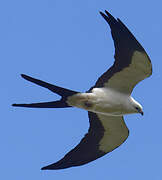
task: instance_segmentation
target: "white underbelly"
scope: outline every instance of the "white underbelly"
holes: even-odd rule
[[[100,113],[105,115],[109,115],[120,116],[125,114],[129,114],[129,113],[126,107],[127,107],[126,105],[129,97],[120,93],[112,91],[111,89],[105,88],[94,88],[92,91],[92,93],[79,93],[69,97],[67,102],[68,102],[69,105],[72,106],[80,108],[97,113]]]

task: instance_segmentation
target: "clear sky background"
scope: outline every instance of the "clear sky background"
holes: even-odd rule
[[[162,106],[161,99],[162,81],[161,77],[162,73],[162,39],[161,35],[162,29],[162,5],[161,1],[151,0],[137,0],[133,1],[127,0],[59,0],[6,0],[0,2],[0,60],[1,64],[0,77],[1,104],[0,123],[0,179],[7,180],[11,179],[14,180],[79,180],[91,179],[96,180],[100,179],[105,180],[130,180],[144,179],[151,180],[162,180],[162,120],[161,116]],[[114,151],[95,161],[83,166],[56,171],[41,171],[40,168],[55,162],[61,158],[78,143],[87,131],[89,126],[87,112],[76,108],[64,109],[32,109],[11,107],[11,103],[26,103],[46,101],[50,101],[60,98],[47,90],[24,80],[20,76],[21,73],[61,86],[78,91],[86,91],[93,85],[99,76],[111,66],[113,62],[114,48],[110,30],[104,19],[100,16],[99,11],[104,11],[106,8],[115,17],[119,17],[128,27],[147,51],[153,63],[153,75],[148,79],[138,84],[134,90],[133,95],[144,107],[144,117],[138,114],[126,116],[125,120],[130,131],[130,135],[125,143]]]

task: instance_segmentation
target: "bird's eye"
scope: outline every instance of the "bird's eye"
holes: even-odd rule
[[[139,108],[137,107],[134,108],[137,110],[139,110]]]

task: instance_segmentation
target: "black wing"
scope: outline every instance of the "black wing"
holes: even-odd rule
[[[79,166],[90,162],[104,155],[109,152],[110,152],[119,146],[125,141],[128,136],[129,133],[122,116],[109,116],[101,115],[90,112],[88,112],[90,123],[90,127],[88,132],[78,145],[64,156],[62,159],[55,163],[48,166],[42,168],[42,170],[47,170],[62,169],[71,167],[75,166]]]
[[[106,11],[105,10],[105,14],[101,12],[100,13],[110,26],[111,30],[112,37],[114,41],[115,51],[115,61],[112,67],[101,76],[97,81],[94,87],[109,87],[121,92],[124,93],[130,94],[132,91],[135,85],[140,81],[151,75],[152,71],[152,67],[151,62],[147,54],[144,49],[129,30],[128,29],[121,21],[120,19],[115,19],[111,14]]]

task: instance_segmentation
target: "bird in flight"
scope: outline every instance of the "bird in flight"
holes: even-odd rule
[[[53,92],[61,96],[60,100],[56,101],[27,104],[13,104],[13,106],[36,108],[61,108],[76,107],[84,109],[88,111],[89,120],[90,126],[88,132],[76,147],[66,154],[62,159],[55,163],[49,165],[42,168],[42,170],[52,170],[68,168],[70,167],[83,165],[92,161],[112,151],[123,143],[127,138],[129,134],[129,131],[123,119],[123,115],[135,113],[139,113],[143,115],[143,108],[131,95],[133,89],[137,83],[152,75],[152,65],[149,57],[144,49],[129,30],[122,22],[119,18],[115,19],[107,10],[106,13],[100,12],[101,15],[106,21],[110,27],[115,49],[115,56],[114,54],[115,61],[113,65],[103,74],[89,90],[83,93],[74,91],[50,84],[23,74],[21,76],[25,79],[31,82],[48,89]]]

